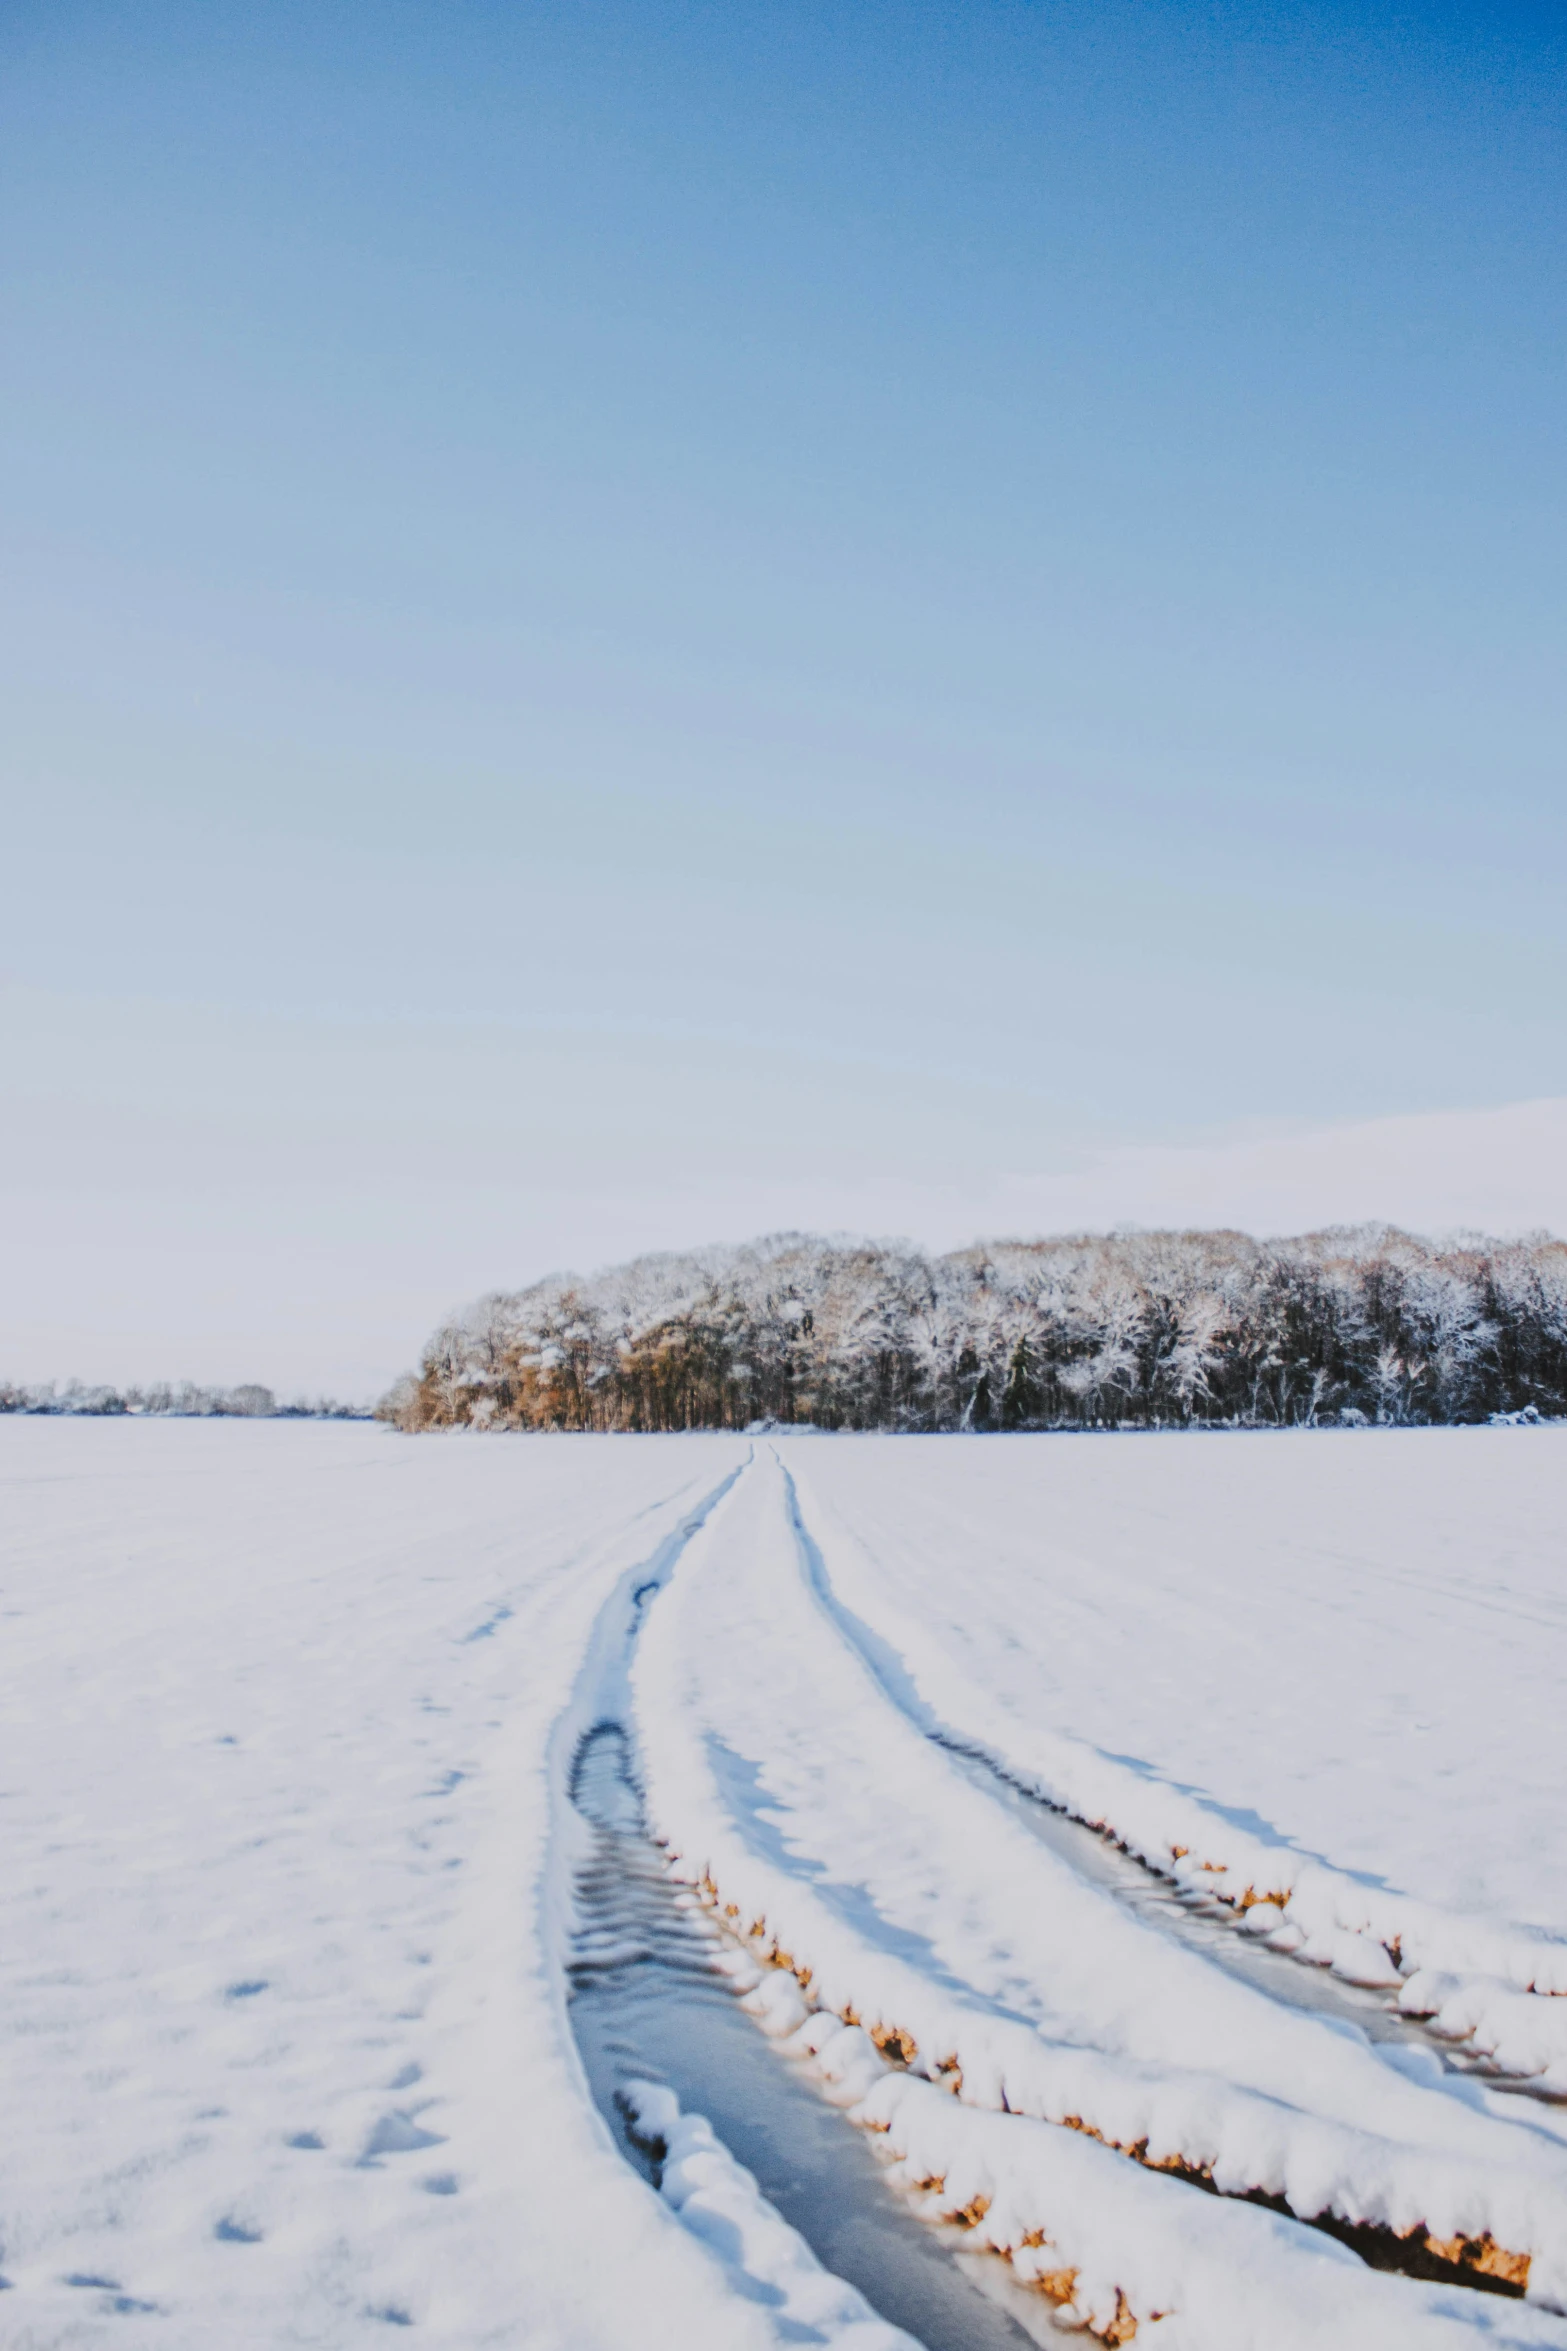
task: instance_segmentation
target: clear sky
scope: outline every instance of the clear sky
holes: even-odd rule
[[[0,217],[4,270],[0,1107],[10,1133],[0,1374],[177,1374],[372,1383],[412,1356],[429,1315],[465,1292],[578,1262],[789,1223],[893,1226],[945,1243],[1009,1216],[1164,1214],[1160,1180],[1096,1189],[1095,1169],[1566,1094],[1567,19],[1545,8],[742,4],[55,6],[0,17]],[[1468,1213],[1477,1194],[1428,1195],[1367,1153],[1321,1214]],[[1555,1214],[1551,1155],[1519,1216]]]

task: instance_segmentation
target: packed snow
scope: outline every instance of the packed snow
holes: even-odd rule
[[[1040,2322],[1210,2351],[1316,2345],[1567,2344],[1567,2080],[1567,1851],[1558,1798],[1567,1617],[1560,1507],[1567,1434],[1553,1429],[975,1439],[402,1436],[359,1425],[0,1420],[4,1588],[0,1688],[7,1896],[0,1983],[10,2125],[0,2146],[4,2340],[21,2345],[379,2344],[394,2325],[451,2345],[835,2345],[878,2351],[911,2341],[819,2261],[711,2127],[662,2084],[628,2075],[620,2102],[659,2161],[643,2178],[594,2104],[572,2034],[567,1973],[584,1824],[569,1799],[572,1757],[596,1723],[622,1724],[670,1870],[723,1929],[714,1953],[757,2028],[879,2152],[898,2191],[1021,2289]],[[1032,1798],[1096,1824],[1303,1981],[1348,1983],[1400,2027],[1397,2041],[1257,1987],[1141,1914],[1029,1827]]]

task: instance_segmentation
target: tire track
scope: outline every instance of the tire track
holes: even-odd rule
[[[1250,2198],[1329,2228],[1396,2266],[1506,2293],[1550,2283],[1559,2264],[1567,2204],[1561,2162],[1519,2165],[1508,2127],[1393,2072],[1329,2025],[1263,2000],[1201,1959],[1123,1915],[1108,1934],[1109,1899],[1008,1822],[998,1791],[970,1783],[897,1688],[901,1662],[865,1627],[873,1663],[847,1634],[780,1463],[765,1464],[725,1522],[724,1540],[697,1543],[655,1616],[635,1677],[657,1826],[733,1929],[801,1984],[806,2005],[874,2043],[911,2096],[959,2091],[948,2103],[1071,2128],[1046,2132],[1055,2153],[1069,2139],[1135,2156],[1192,2221],[1191,2184],[1221,2191],[1199,2201],[1231,2227]],[[1258,2045],[1203,2066],[1169,2029],[1138,2037],[1139,2016],[1185,2005]],[[1071,1949],[1074,1925],[1108,1943],[1137,1996],[1111,2015]],[[908,1815],[919,1806],[949,1820],[919,1884]],[[1137,2314],[1102,2293],[1090,2317],[1107,2334]],[[790,1584],[809,1604],[814,1640],[789,1597]],[[1065,2012],[1053,1977],[1076,1973]],[[755,1663],[757,1626],[767,1626],[766,1665]],[[1006,1971],[998,1917],[1016,1945]],[[1489,2327],[1467,2292],[1468,2324]]]
[[[831,1623],[895,1707],[978,1784],[1004,1803],[1030,1832],[1088,1880],[1108,1889],[1138,1917],[1275,2000],[1313,2015],[1339,2019],[1377,2043],[1426,2052],[1440,2071],[1483,2082],[1497,2091],[1567,2107],[1567,2096],[1499,2069],[1461,2043],[1432,2031],[1428,2017],[1403,2011],[1385,1994],[1349,1980],[1291,1950],[1273,1946],[1249,1924],[1252,1914],[1160,1870],[1121,1838],[1113,1825],[1091,1823],[1045,1795],[1009,1767],[996,1748],[973,1743],[941,1717],[923,1696],[905,1659],[835,1591],[823,1552],[806,1523],[793,1474],[781,1464],[805,1576]]]
[[[746,1472],[744,1466],[700,1502],[647,1564],[627,1575],[603,1614],[568,1726],[575,1738],[565,1787],[571,1814],[572,1929],[564,1963],[570,2023],[592,2096],[623,2157],[657,2188],[662,2160],[638,2124],[639,2096],[650,2080],[674,2091],[684,2112],[705,2115],[722,2145],[752,2173],[763,2196],[828,2271],[927,2351],[1018,2351],[1039,2337],[1035,2306],[998,2259],[978,2264],[963,2231],[930,2229],[893,2185],[864,2135],[846,2129],[798,2064],[792,2064],[746,2014],[738,1996],[759,1974],[676,1880],[646,1828],[626,1676],[646,1614],[692,1539]]]

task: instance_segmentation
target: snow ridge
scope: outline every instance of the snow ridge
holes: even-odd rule
[[[741,2291],[767,2297],[769,2315],[783,2341],[830,2343],[846,2351],[920,2351],[912,2336],[879,2317],[856,2290],[824,2268],[801,2237],[761,2194],[752,2175],[734,2159],[703,2116],[683,2113],[675,2093],[660,2085],[632,2080],[622,2093],[639,2139],[658,2150],[660,2194],[688,2230],[725,2266]]]

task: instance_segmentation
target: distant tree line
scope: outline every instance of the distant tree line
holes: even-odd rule
[[[1220,1425],[1256,1427],[1474,1422],[1499,1414],[1567,1413],[1567,1244],[1543,1235],[1506,1243],[1471,1235],[1438,1244],[1378,1225],[1262,1242],[1233,1231],[1134,1233],[983,1245],[933,1258],[911,1247],[783,1235],[743,1247],[648,1258],[586,1280],[561,1276],[483,1299],[434,1333],[420,1365],[377,1409],[409,1431],[455,1426],[552,1430],[736,1429],[761,1420],[852,1430],[1023,1430]]]
[[[225,1389],[185,1383],[138,1387],[89,1386],[73,1380],[61,1387],[0,1382],[0,1412],[55,1416],[115,1416],[366,1419],[372,1417],[370,1409],[323,1398],[279,1403],[269,1389],[252,1383]]]

